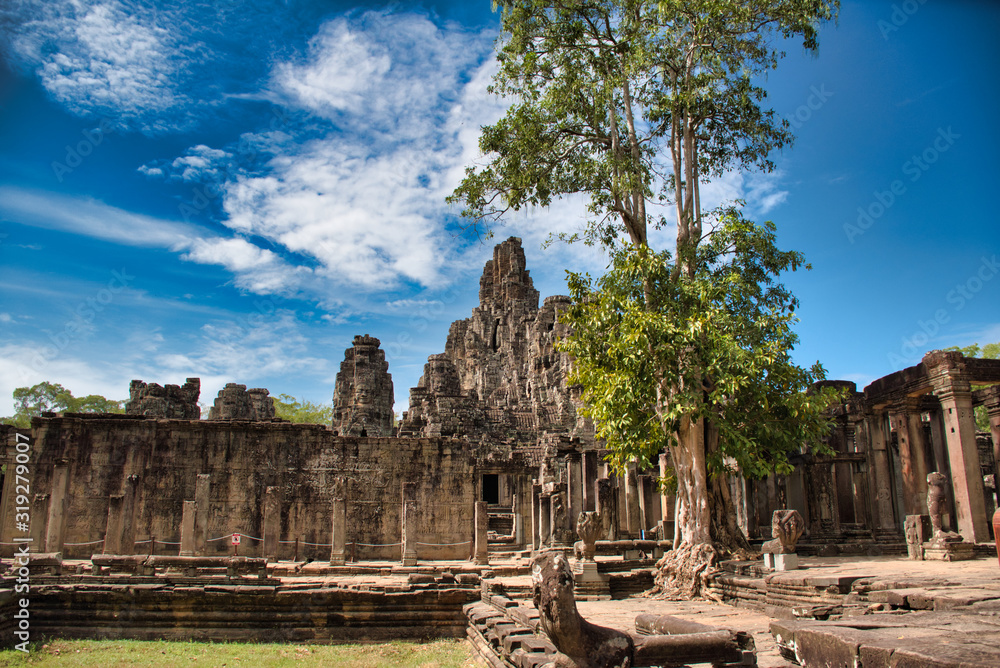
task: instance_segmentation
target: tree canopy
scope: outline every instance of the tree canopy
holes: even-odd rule
[[[314,403],[307,400],[300,400],[287,394],[282,394],[273,398],[276,416],[294,423],[325,424],[329,425],[333,417],[333,408],[331,404],[324,404]]]
[[[787,125],[765,106],[766,92],[759,81],[782,59],[782,41],[798,37],[807,51],[817,50],[817,24],[834,17],[839,3],[814,0],[589,0],[582,1],[498,0],[503,28],[492,91],[512,102],[504,118],[482,130],[480,145],[486,163],[470,167],[451,199],[465,203],[464,215],[487,228],[510,210],[549,205],[564,195],[585,194],[591,215],[581,234],[568,237],[607,247],[613,259],[609,272],[597,281],[571,273],[570,286],[575,302],[568,315],[573,332],[564,346],[575,356],[575,377],[583,386],[587,409],[612,450],[615,464],[649,456],[665,447],[671,455],[680,504],[677,522],[682,551],[696,562],[746,543],[735,526],[727,487],[717,474],[730,461],[750,476],[787,470],[787,452],[823,431],[822,413],[832,393],[806,394],[807,386],[824,375],[818,364],[807,370],[792,364],[789,353],[796,339],[790,328],[797,302],[777,280],[781,272],[802,266],[802,256],[776,248],[773,224],[746,221],[736,202],[706,209],[701,200],[700,185],[729,171],[772,171],[771,153],[793,141]],[[676,227],[676,243],[668,250],[650,248],[649,229]]]
[[[125,401],[108,399],[100,395],[89,395],[82,397],[74,397],[71,391],[59,384],[44,381],[29,387],[20,387],[15,389],[13,393],[15,412],[13,416],[2,418],[4,423],[26,428],[30,426],[31,417],[39,416],[43,412],[112,413],[123,413]]]

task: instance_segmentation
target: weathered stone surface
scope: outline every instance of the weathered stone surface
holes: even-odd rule
[[[126,414],[161,418],[200,419],[198,400],[200,393],[200,378],[188,378],[183,386],[169,384],[164,386],[153,383],[148,384],[140,380],[132,380],[130,384],[130,397],[126,404]]]
[[[526,455],[530,464],[539,465],[541,454],[540,438],[547,432],[583,439],[584,444],[593,444],[591,425],[577,415],[578,392],[567,385],[566,378],[570,362],[568,356],[555,350],[555,341],[567,333],[567,326],[558,322],[558,313],[569,305],[569,297],[548,297],[539,309],[539,296],[525,267],[525,258],[520,239],[512,237],[495,247],[493,259],[486,263],[480,282],[480,303],[468,319],[456,321],[450,328],[444,353],[430,356],[417,387],[411,389],[409,407],[399,428],[399,435],[462,436],[477,444],[479,456],[505,462],[518,455]]]
[[[275,415],[273,400],[267,389],[259,388],[247,389],[246,385],[231,383],[227,383],[225,387],[220,391],[209,413],[208,419],[215,420],[240,420],[261,421],[274,419]]]
[[[632,638],[627,634],[617,630],[593,624],[583,619],[578,612],[574,596],[574,581],[570,564],[562,552],[545,552],[535,557],[532,567],[533,602],[540,614],[541,626],[559,652],[553,659],[553,666],[565,668],[601,668],[626,667],[632,665],[634,646]]]
[[[393,386],[384,352],[380,348],[380,339],[366,335],[354,337],[353,347],[345,350],[345,358],[336,377],[333,399],[333,429],[342,435],[363,436],[393,436],[394,400]]]
[[[56,461],[67,461],[70,493],[65,497],[64,543],[96,543],[65,548],[67,558],[87,557],[102,550],[100,542],[107,526],[116,532],[118,549],[123,553],[149,550],[151,537],[157,537],[157,554],[177,554],[179,546],[163,544],[180,542],[184,502],[196,498],[198,506],[210,508],[204,523],[206,556],[221,556],[232,552],[227,536],[236,531],[245,537],[238,554],[262,557],[263,544],[249,537],[263,538],[267,487],[278,487],[280,499],[275,499],[281,519],[278,558],[291,559],[298,539],[302,558],[329,559],[332,528],[330,510],[335,493],[345,500],[347,550],[358,559],[399,559],[400,553],[403,481],[415,484],[415,524],[424,542],[445,544],[441,547],[417,546],[417,558],[467,558],[473,525],[475,462],[468,444],[450,439],[337,437],[327,426],[273,422],[162,420],[81,414],[37,419],[32,442],[34,451],[32,488],[39,494],[49,494],[56,476]],[[0,541],[10,542],[15,533],[13,513],[7,513]],[[116,503],[117,511],[109,522],[109,507]],[[336,478],[344,479],[340,490],[335,489]]]
[[[994,667],[1000,664],[1000,650],[995,643],[1000,627],[996,619],[971,614],[918,612],[897,616],[882,615],[859,617],[838,621],[776,621],[771,623],[771,630],[784,656],[804,666],[872,666],[958,668]]]

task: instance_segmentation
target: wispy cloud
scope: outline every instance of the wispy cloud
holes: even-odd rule
[[[70,1],[22,2],[10,7],[19,28],[10,39],[15,55],[34,69],[42,84],[51,95],[74,114],[107,116],[119,127],[137,126],[144,130],[159,131],[176,128],[176,119],[163,117],[165,112],[191,103],[179,85],[187,56],[193,47],[174,31],[170,22],[153,23],[149,20],[160,15],[154,12],[136,12],[118,1],[74,0]]]
[[[293,293],[312,272],[307,267],[293,266],[272,251],[255,245],[243,238],[213,236],[202,229],[189,224],[133,213],[96,200],[0,186],[0,214],[14,222],[87,236],[129,246],[167,249],[180,253],[182,259],[202,264],[221,265],[234,274],[234,282],[239,287],[260,294]]]

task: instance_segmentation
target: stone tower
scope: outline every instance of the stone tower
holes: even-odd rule
[[[275,410],[273,400],[266,388],[253,388],[248,391],[246,385],[232,383],[229,383],[219,392],[214,404],[210,409],[208,420],[244,420],[259,421],[270,420],[275,417]]]
[[[384,352],[380,348],[380,340],[367,335],[354,337],[353,347],[345,350],[345,358],[336,377],[333,400],[333,415],[332,428],[342,435],[365,436],[393,436],[394,399],[393,386]]]
[[[146,383],[140,380],[132,380],[130,384],[130,397],[126,405],[126,413],[130,415],[143,415],[149,417],[183,419],[200,419],[200,409],[198,402],[200,391],[200,378],[188,378],[183,386],[169,384],[164,386],[154,383]]]
[[[570,363],[568,355],[555,349],[555,342],[569,331],[558,319],[559,313],[570,305],[568,296],[547,297],[539,309],[539,293],[532,284],[520,238],[512,237],[494,247],[493,258],[486,262],[480,281],[480,303],[469,318],[452,323],[443,354],[431,355],[417,387],[411,389],[409,408],[400,426],[400,436],[462,436],[479,443],[519,445],[535,443],[544,432],[586,438],[592,443],[592,426],[577,415],[578,397],[569,387],[566,378]]]

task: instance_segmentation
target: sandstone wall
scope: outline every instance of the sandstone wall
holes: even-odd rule
[[[322,544],[331,542],[331,501],[334,482],[342,477],[347,501],[347,541],[375,546],[400,542],[402,482],[417,482],[418,541],[429,543],[459,543],[473,538],[474,465],[468,444],[452,439],[407,438],[403,439],[338,437],[326,426],[263,422],[194,421],[70,414],[34,420],[31,469],[33,506],[30,528],[42,550],[51,521],[62,522],[62,543],[82,543],[103,539],[112,495],[122,495],[132,483],[136,489],[134,539],[179,542],[183,502],[195,499],[198,474],[207,474],[210,480],[206,540],[236,532],[262,539],[264,498],[268,486],[280,489],[280,540]],[[14,534],[14,479],[6,476],[2,502],[2,541],[9,542]],[[400,547],[358,547],[355,554],[360,558],[399,558]],[[469,555],[468,545],[437,549],[432,556],[461,559]],[[102,547],[98,545],[64,548],[64,556],[88,556]],[[329,558],[330,547],[301,549],[300,557]],[[207,555],[224,554],[231,549],[228,541],[209,542]],[[258,557],[260,544],[245,538],[239,554]],[[49,509],[64,496],[53,484],[66,490],[63,508],[53,516]],[[157,553],[177,554],[177,545],[165,545]],[[292,546],[284,544],[282,556],[290,559]]]

